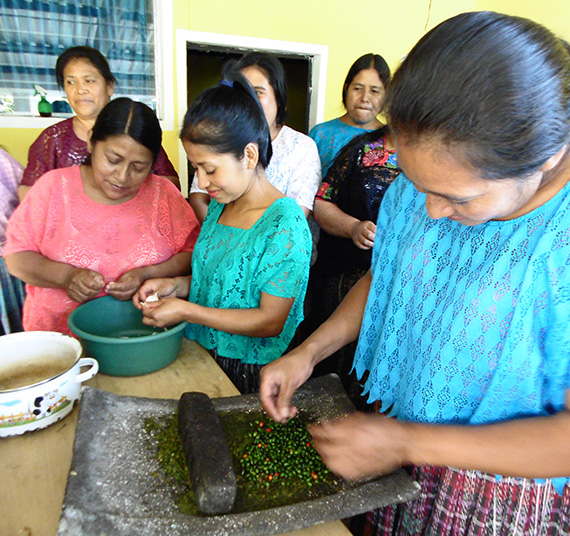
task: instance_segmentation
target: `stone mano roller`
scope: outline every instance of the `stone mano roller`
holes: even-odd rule
[[[209,514],[222,514],[230,511],[235,499],[237,486],[235,473],[231,457],[222,427],[211,399],[205,394],[198,392],[188,392],[183,394],[179,401],[178,408],[178,423],[185,456],[190,476],[190,480],[198,506],[202,512]]]

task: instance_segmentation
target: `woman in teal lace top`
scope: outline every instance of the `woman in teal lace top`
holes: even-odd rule
[[[282,420],[294,414],[290,395],[310,374],[314,364],[360,335],[353,368],[365,381],[365,394],[384,414],[354,414],[341,420],[312,427],[314,443],[328,467],[345,477],[355,479],[383,474],[407,465],[422,489],[418,500],[368,514],[364,535],[477,536],[516,534],[570,534],[570,153],[570,55],[553,33],[528,20],[489,12],[463,13],[444,22],[425,35],[404,60],[387,92],[388,123],[394,132],[399,166],[403,172],[388,189],[380,207],[370,272],[359,281],[333,315],[296,350],[262,370],[261,399],[270,416]]]
[[[212,199],[193,253],[191,278],[152,280],[142,286],[134,303],[143,310],[146,323],[160,327],[187,320],[186,337],[197,341],[210,351],[218,363],[242,393],[258,391],[259,369],[285,352],[303,316],[303,302],[307,285],[312,241],[304,213],[294,200],[286,197],[267,180],[264,171],[270,160],[272,149],[268,126],[260,104],[247,81],[240,73],[229,73],[219,86],[204,91],[190,107],[185,117],[181,139],[190,162],[196,170],[200,188],[206,190]],[[145,298],[156,293],[160,301],[148,303]],[[180,299],[189,295],[189,301]]]

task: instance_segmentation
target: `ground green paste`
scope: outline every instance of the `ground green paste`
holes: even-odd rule
[[[327,469],[311,444],[311,437],[306,428],[306,420],[303,414],[283,425],[270,420],[262,413],[227,412],[218,414],[227,440],[237,478],[237,494],[232,513],[249,512],[301,502],[325,496],[346,489],[346,484]],[[181,511],[186,514],[199,516],[204,515],[199,510],[193,497],[181,441],[178,431],[177,414],[157,421],[153,418],[145,420],[145,429],[148,434],[148,446],[161,465],[165,478],[182,489],[179,500]]]

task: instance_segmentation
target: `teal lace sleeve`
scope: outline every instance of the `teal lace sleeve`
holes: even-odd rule
[[[302,212],[296,210],[292,213],[276,214],[269,218],[264,227],[264,231],[270,246],[261,252],[256,275],[257,284],[262,292],[276,296],[286,298],[297,297],[307,277],[306,262],[310,258],[312,243],[309,235],[305,234],[308,229],[304,224],[307,220]]]

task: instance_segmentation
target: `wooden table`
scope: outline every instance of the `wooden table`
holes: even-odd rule
[[[52,536],[56,534],[69,471],[71,464],[78,411],[77,406],[67,417],[45,429],[15,437],[0,439],[0,536]],[[207,352],[198,344],[184,339],[179,357],[171,365],[160,371],[140,377],[122,378],[98,374],[86,384],[120,395],[178,399],[184,391],[201,391],[213,398],[240,394],[235,387]],[[293,536],[349,536],[351,532],[339,521],[319,525],[286,534]]]

